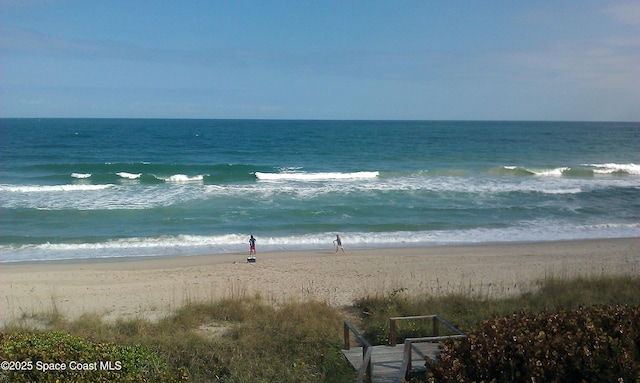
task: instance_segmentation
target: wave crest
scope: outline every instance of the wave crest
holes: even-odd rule
[[[134,179],[138,179],[141,177],[142,173],[132,174],[134,173],[122,172],[115,173],[122,178],[127,179],[133,180]]]
[[[640,175],[640,165],[631,163],[627,164],[607,163],[602,164],[583,164],[583,166],[594,168],[594,173],[601,174],[619,174]]]
[[[260,180],[285,180],[308,181],[344,180],[359,179],[364,179],[375,178],[379,176],[379,171],[366,172],[362,172],[343,173],[335,172],[313,173],[297,173],[299,172],[291,173],[269,173],[255,172],[256,178]]]
[[[187,176],[189,175],[181,174],[176,174],[169,177],[164,178],[162,177],[156,177],[157,179],[162,180],[166,182],[182,183],[193,182],[202,182],[205,176],[206,175]]]
[[[490,169],[489,172],[500,175],[521,176],[551,176],[555,177],[564,176],[569,176],[588,177],[596,175],[640,175],[640,165],[632,163],[627,164],[609,163],[601,164],[582,164],[576,167],[563,166],[554,168],[532,168],[520,166],[507,165]]]
[[[91,177],[93,175],[90,173],[71,173],[71,177],[73,178],[82,179],[86,179]]]

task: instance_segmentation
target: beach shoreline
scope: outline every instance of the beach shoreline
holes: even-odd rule
[[[188,302],[210,301],[222,298],[241,298],[258,295],[274,303],[292,300],[317,299],[334,306],[349,306],[355,299],[369,295],[383,294],[400,289],[410,294],[443,294],[454,292],[494,297],[517,294],[534,290],[540,281],[551,277],[568,278],[577,276],[624,275],[640,273],[640,238],[615,238],[566,241],[511,243],[485,243],[481,244],[363,249],[349,250],[336,254],[334,249],[314,250],[258,252],[256,264],[245,261],[249,252],[203,255],[160,257],[135,257],[86,260],[0,263],[0,325],[35,314],[54,310],[70,320],[86,313],[99,315],[106,320],[134,318],[158,319],[170,314]]]

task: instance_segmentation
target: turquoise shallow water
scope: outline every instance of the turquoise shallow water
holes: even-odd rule
[[[0,261],[63,259],[235,252],[247,250],[250,233],[257,237],[258,250],[330,248],[335,233],[341,233],[347,248],[640,236],[640,123],[553,122],[317,121],[196,120],[82,119],[1,119],[2,171],[0,178]]]

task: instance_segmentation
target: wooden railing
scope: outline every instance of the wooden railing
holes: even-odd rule
[[[371,345],[346,319],[344,322],[344,342],[343,349],[348,350],[350,349],[350,331],[354,334],[356,339],[363,349],[363,362],[358,371],[356,383],[362,383],[366,377],[367,381],[371,382],[372,378],[371,357],[374,348]]]
[[[390,338],[391,346],[396,346],[397,322],[404,320],[410,320],[431,319],[433,322],[433,336],[417,338],[409,338],[405,339],[403,357],[401,368],[401,377],[405,378],[407,373],[411,368],[412,351],[414,348],[419,351],[413,343],[428,342],[440,342],[450,338],[467,338],[465,334],[443,319],[436,315],[422,316],[396,317],[390,318]],[[358,371],[356,383],[361,383],[365,380],[370,383],[372,379],[372,364],[371,359],[373,350],[373,346],[357,331],[355,327],[345,320],[344,323],[344,342],[343,349],[350,350],[350,346],[351,332],[355,337],[356,341],[362,346],[363,362]],[[454,335],[439,336],[440,324],[442,324],[454,333]]]
[[[433,336],[416,338],[409,338],[405,339],[404,346],[403,360],[401,370],[401,377],[406,377],[407,372],[411,370],[412,351],[414,348],[414,343],[427,342],[440,342],[452,338],[465,338],[468,336],[437,315],[429,315],[427,316],[419,316],[397,317],[390,318],[390,338],[391,346],[396,346],[397,342],[396,343],[397,322],[403,320],[431,319],[433,322]],[[439,336],[439,325],[442,324],[453,332],[456,335]]]
[[[412,320],[427,319],[431,319],[433,323],[433,336],[438,338],[439,334],[439,324],[441,323],[458,335],[465,335],[456,328],[437,315],[426,315],[424,316],[416,316],[394,317],[390,318],[389,322],[390,326],[390,340],[391,346],[396,346],[397,332],[397,322],[404,320]]]

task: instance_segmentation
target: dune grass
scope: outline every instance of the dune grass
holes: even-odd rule
[[[364,314],[362,318],[362,327],[370,340],[375,344],[385,344],[389,342],[389,325],[388,321],[389,317],[437,314],[460,329],[470,328],[491,317],[507,315],[519,311],[538,312],[545,309],[552,310],[559,308],[572,309],[582,306],[601,305],[640,305],[640,275],[613,276],[578,277],[571,279],[551,277],[542,282],[535,292],[527,292],[517,296],[501,298],[488,298],[478,294],[450,293],[437,296],[425,295],[410,295],[400,288],[386,294],[369,296],[358,299],[355,304]],[[398,341],[402,341],[406,337],[425,336],[430,334],[430,324],[407,322],[398,332]]]
[[[353,382],[356,374],[341,353],[343,320],[347,318],[360,328],[372,343],[383,344],[388,342],[390,316],[401,316],[437,314],[458,327],[471,328],[487,318],[525,310],[533,312],[561,307],[569,309],[597,304],[617,304],[640,305],[640,275],[618,276],[581,277],[573,279],[548,278],[535,291],[501,299],[461,293],[430,295],[411,295],[403,288],[357,299],[351,308],[338,308],[316,301],[270,302],[257,296],[249,297],[245,294],[209,302],[190,302],[170,316],[156,322],[141,319],[106,321],[96,315],[85,315],[76,320],[65,320],[55,308],[35,318],[40,325],[34,329],[34,317],[21,318],[3,329],[6,333],[54,331],[68,333],[98,342],[108,342],[125,345],[144,345],[154,350],[172,368],[187,371],[191,382]],[[399,341],[405,336],[425,336],[430,331],[427,324],[402,324]]]
[[[41,315],[39,322],[49,319],[48,330],[72,334],[99,342],[109,342],[125,345],[143,344],[155,350],[172,368],[188,371],[191,380],[198,382],[333,382],[353,381],[355,373],[340,352],[342,324],[343,318],[339,310],[317,301],[290,302],[277,305],[269,304],[258,297],[240,299],[232,298],[206,303],[190,302],[174,314],[154,323],[144,319],[118,320],[109,324],[96,315],[84,315],[77,320],[67,321],[56,315]],[[33,331],[25,321],[18,321],[4,329],[5,332],[18,332]]]

